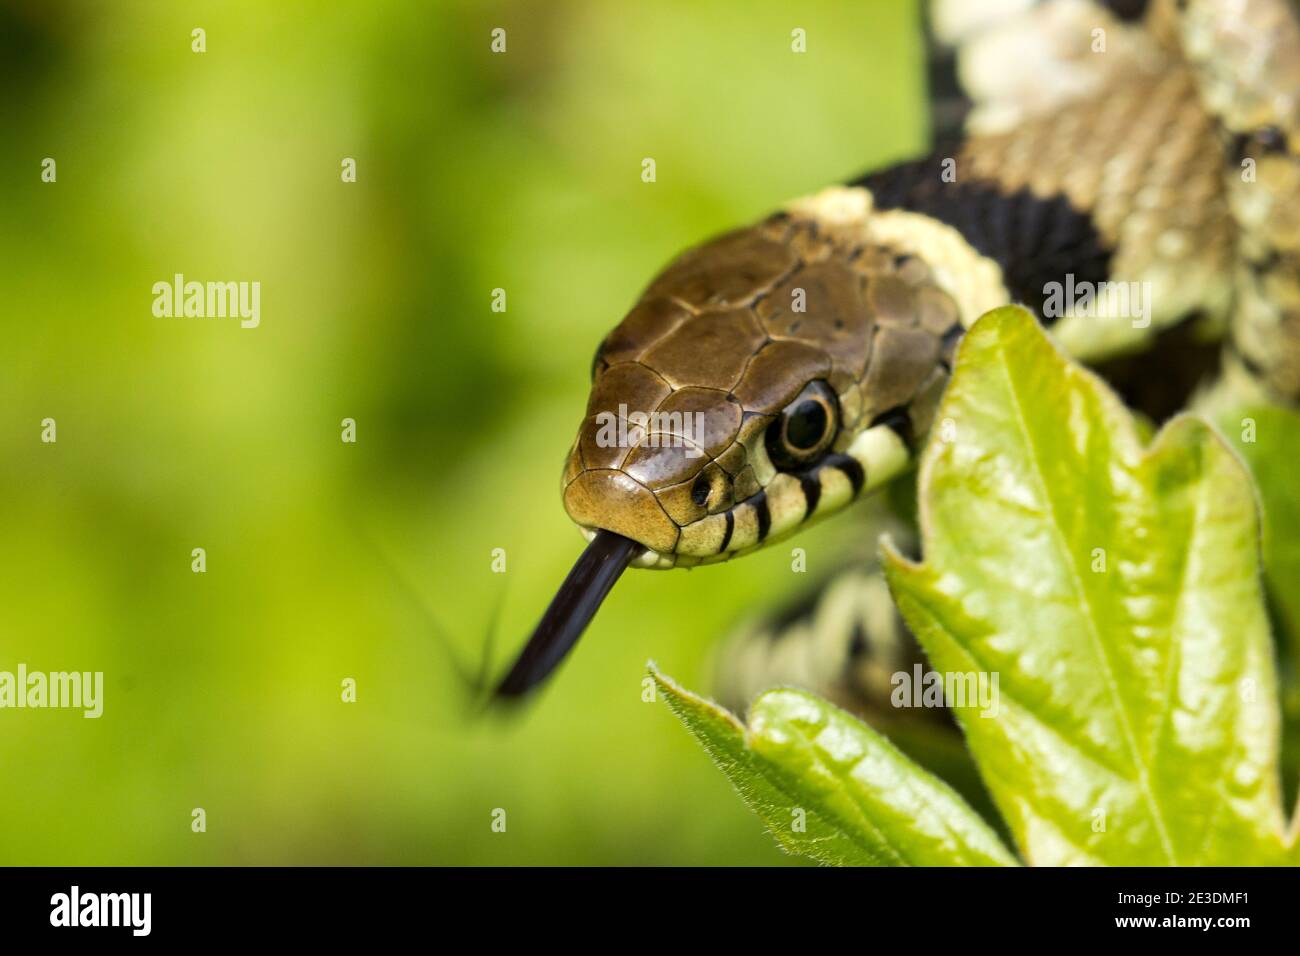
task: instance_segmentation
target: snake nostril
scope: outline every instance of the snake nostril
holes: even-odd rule
[[[707,504],[711,489],[711,483],[705,474],[701,474],[693,484],[691,492],[691,498],[694,504],[698,506],[703,507]]]

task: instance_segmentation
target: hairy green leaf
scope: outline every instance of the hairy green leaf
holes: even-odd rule
[[[1215,431],[1198,418],[1177,417],[1145,448],[1132,416],[1099,380],[1061,355],[1026,311],[1011,306],[983,316],[966,336],[919,477],[924,565],[887,553],[886,570],[899,605],[939,672],[996,675],[999,698],[994,716],[970,702],[954,708],[987,784],[1028,862],[1041,865],[1089,863],[1202,865],[1282,862],[1287,854],[1278,775],[1278,717],[1273,655],[1261,590],[1255,493],[1247,471]]]
[[[950,788],[911,761],[869,727],[815,695],[792,689],[768,690],[751,705],[748,728],[728,711],[682,688],[651,666],[650,671],[673,711],[699,741],[783,848],[827,863],[845,865],[1012,865],[1016,862],[985,822]]]

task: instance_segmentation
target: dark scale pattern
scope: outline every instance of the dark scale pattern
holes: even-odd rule
[[[944,158],[958,156],[958,149],[941,149],[924,159],[900,164],[855,180],[851,185],[866,187],[872,194],[875,208],[882,210],[900,209],[930,216],[957,229],[977,251],[999,263],[1012,296],[1041,314],[1047,283],[1064,283],[1066,274],[1072,272],[1075,282],[1099,282],[1108,279],[1112,254],[1090,216],[1071,205],[1064,195],[1044,199],[1023,188],[1007,193],[994,182],[964,178],[959,164],[956,182],[942,180]]]
[[[1102,0],[1103,5],[1120,20],[1126,22],[1136,22],[1144,18],[1149,4],[1149,0]]]
[[[927,69],[926,81],[930,111],[931,142],[940,142],[960,136],[973,104],[959,80],[956,51],[939,40],[934,29],[932,4],[921,4],[923,29],[925,37]]]
[[[760,691],[784,684],[805,685],[811,680],[819,693],[887,731],[901,716],[914,731],[918,721],[953,745],[960,745],[960,732],[948,708],[923,708],[900,711],[890,703],[894,674],[911,674],[918,665],[925,673],[931,669],[924,653],[883,588],[871,588],[871,571],[855,561],[815,580],[814,584],[733,632],[720,656],[714,691],[722,704],[742,713]],[[792,660],[798,669],[791,674]]]
[[[1192,315],[1158,333],[1151,350],[1111,358],[1095,365],[1094,369],[1112,385],[1130,407],[1142,412],[1160,424],[1187,406],[1188,398],[1219,373],[1221,364],[1221,344],[1215,336],[1207,335],[1199,322],[1200,316]]]

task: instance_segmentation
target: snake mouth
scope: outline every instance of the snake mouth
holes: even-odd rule
[[[627,563],[628,567],[644,569],[669,569],[677,565],[678,555],[674,552],[661,552],[639,541],[629,539],[633,544],[632,554]],[[590,545],[599,536],[606,535],[625,536],[602,528],[579,525],[578,530]]]
[[[599,530],[592,535],[589,543],[577,560],[544,613],[528,642],[496,690],[496,698],[520,698],[542,682],[570,651],[587,627],[617,580],[643,546],[630,538],[607,530]]]

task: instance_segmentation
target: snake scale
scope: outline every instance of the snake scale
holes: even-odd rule
[[[1157,419],[1190,402],[1300,399],[1300,17],[1288,0],[1098,2],[1075,0],[960,5],[948,0],[930,11],[940,50],[956,51],[952,64],[965,102],[961,129],[937,129],[933,152],[790,202],[763,220],[691,248],[660,273],[596,350],[587,411],[562,473],[563,506],[590,542],[498,691],[500,697],[519,697],[538,684],[567,653],[625,567],[688,567],[742,556],[830,514],[906,472],[931,426],[962,333],[988,309],[1018,301],[1039,313],[1065,351],[1096,368],[1137,408]],[[821,669],[831,675],[873,652],[892,668],[914,659],[879,579],[858,568],[803,610],[762,629],[766,643],[833,602],[853,637]],[[1060,308],[1058,291],[1108,286],[1134,290],[1124,307]],[[790,676],[761,667],[723,688],[739,704],[759,681]]]

